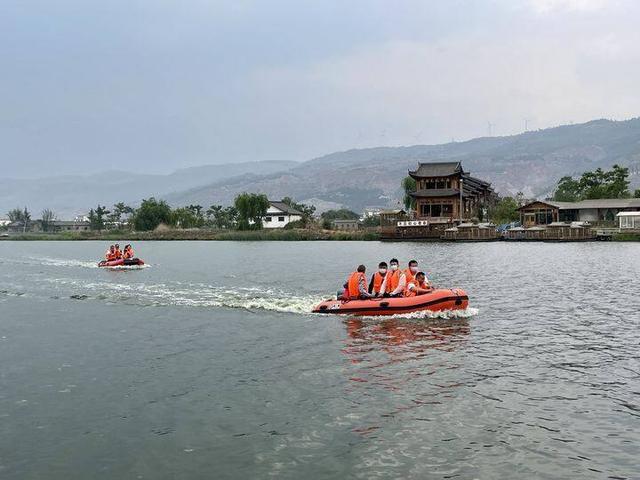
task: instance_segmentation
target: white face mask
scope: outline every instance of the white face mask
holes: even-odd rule
[[[382,275],[386,274],[386,271],[388,271],[384,268],[380,268],[379,271],[380,274]]]
[[[394,264],[390,264],[392,265],[390,267],[392,271],[396,271],[398,269],[398,265]]]
[[[411,265],[410,270],[413,273],[417,273],[418,271],[418,267],[416,266],[412,266]]]

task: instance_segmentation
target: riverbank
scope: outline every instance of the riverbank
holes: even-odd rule
[[[366,241],[379,241],[380,235],[374,231],[355,231],[351,232],[341,231],[296,229],[287,229],[247,231],[226,230],[192,229],[170,229],[144,232],[128,231],[96,231],[76,232],[15,234],[7,237],[0,237],[0,240],[39,241],[85,241],[89,240],[112,241],[169,241],[196,240],[219,241]]]
[[[87,241],[91,240],[110,241],[187,241],[193,240],[204,241],[375,241],[382,240],[379,232],[373,230],[357,231],[340,231],[297,229],[287,229],[248,231],[197,229],[172,229],[168,230],[142,232],[113,230],[105,231],[13,234],[7,237],[0,237],[0,241]],[[439,238],[393,239],[384,239],[399,242],[453,242],[504,241],[503,237],[483,240],[467,239],[460,239],[456,240]],[[640,233],[619,233],[613,235],[608,241],[631,242],[640,241]],[[551,240],[529,239],[528,241],[553,241]],[[594,239],[580,241],[594,241]]]

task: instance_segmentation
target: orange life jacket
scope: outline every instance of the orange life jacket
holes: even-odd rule
[[[347,287],[348,293],[350,299],[356,299],[360,297],[360,289],[359,287],[362,281],[366,281],[364,273],[355,271],[351,274],[349,278]]]
[[[132,249],[130,248],[124,251],[123,257],[126,259],[128,259],[133,258],[134,254]]]
[[[373,289],[372,293],[376,294],[380,293],[383,281],[384,281],[385,277],[378,272],[375,272],[373,276]]]
[[[119,259],[122,258],[122,252],[118,249],[116,249],[114,253],[114,257],[115,259]]]
[[[387,277],[386,292],[389,293],[393,292],[398,286],[399,282],[400,274],[400,270],[395,270],[397,271],[390,271],[387,273]]]
[[[408,280],[403,294],[404,297],[412,297],[417,295],[417,292],[414,290],[409,290],[409,284],[412,283],[418,288],[424,289],[428,289],[429,287],[426,281],[420,282],[418,283],[414,278],[410,283]]]
[[[107,250],[105,254],[105,259],[108,261],[113,260],[113,252],[112,254],[111,250]]]
[[[410,284],[408,283],[414,282],[415,276],[412,272],[410,268],[408,268],[404,270],[404,273],[406,277],[406,285]]]

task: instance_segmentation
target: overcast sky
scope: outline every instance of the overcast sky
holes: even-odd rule
[[[460,140],[489,134],[504,135],[523,131],[526,118],[530,129],[600,118],[626,119],[640,114],[640,2],[633,0],[398,0],[340,1],[267,0],[261,1],[161,0],[1,0],[0,15],[0,177],[42,176],[57,173],[90,173],[116,168],[159,173],[198,164],[278,159],[304,160],[334,151],[366,146],[428,144]]]

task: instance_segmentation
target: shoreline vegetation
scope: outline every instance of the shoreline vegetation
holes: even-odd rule
[[[15,234],[0,238],[6,241],[381,241],[381,236],[377,230],[342,231],[311,229],[238,230],[196,229],[160,229],[153,231],[110,230],[50,233],[35,233]],[[612,236],[611,241],[627,242],[640,241],[640,233],[619,233]],[[460,240],[456,241],[441,239],[418,240],[428,242],[462,243],[470,240]],[[499,238],[491,241],[503,241]],[[511,239],[510,243],[517,241]]]
[[[33,233],[17,234],[6,237],[0,237],[0,240],[15,241],[87,241],[91,240],[110,241],[171,241],[192,240],[215,241],[344,241],[375,241],[381,239],[378,231],[338,231],[307,229],[220,230],[212,229],[160,229],[153,231],[111,230],[53,233]]]

